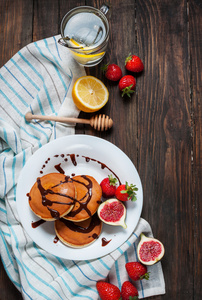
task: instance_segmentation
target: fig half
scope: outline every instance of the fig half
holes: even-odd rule
[[[100,205],[97,212],[100,219],[105,223],[111,225],[118,226],[122,226],[123,228],[127,228],[127,226],[125,222],[126,213],[126,209],[123,203],[120,201],[114,198],[107,200],[101,204]]]
[[[138,257],[139,261],[145,265],[152,265],[159,261],[164,256],[165,250],[163,244],[158,240],[154,238],[146,237],[142,232],[141,234],[141,239],[138,245],[137,250]]]

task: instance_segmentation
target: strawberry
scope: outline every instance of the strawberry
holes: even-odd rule
[[[138,291],[134,285],[129,281],[125,281],[122,286],[121,291],[122,300],[134,300],[138,299]]]
[[[147,267],[139,262],[128,262],[130,263],[126,263],[125,268],[126,266],[126,270],[130,278],[135,281],[139,280],[144,279],[148,280],[149,278],[149,273],[147,273]]]
[[[102,300],[119,300],[121,296],[121,294],[119,288],[114,285],[103,281],[100,281],[96,283],[96,287],[98,291],[99,295],[101,299]]]
[[[125,62],[125,66],[128,71],[137,72],[135,73],[142,72],[144,68],[144,66],[141,60],[138,56],[134,55],[131,55],[131,52],[127,58],[126,58]]]
[[[122,76],[122,72],[120,67],[118,65],[114,64],[109,64],[105,65],[102,69],[104,71],[105,75],[106,78],[112,81],[116,81],[120,80]]]
[[[137,186],[132,184],[130,185],[129,186],[127,181],[126,183],[121,185],[117,187],[115,194],[116,198],[121,201],[129,201],[127,200],[135,201],[137,200],[136,193],[136,191],[139,189],[136,187]]]
[[[126,95],[130,97],[131,97],[131,95],[134,91],[136,85],[136,81],[134,77],[131,75],[126,75],[124,76],[123,76],[119,82],[119,88],[121,92],[122,90],[122,98],[125,94]]]
[[[108,198],[113,197],[115,195],[116,189],[116,185],[117,179],[115,178],[111,175],[110,175],[106,178],[104,178],[100,184],[100,187],[101,185],[103,197]]]

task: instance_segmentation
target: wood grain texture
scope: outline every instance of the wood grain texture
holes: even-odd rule
[[[202,244],[202,236],[201,238],[202,226],[201,201],[202,171],[202,110],[201,106],[202,92],[202,76],[201,72],[202,66],[202,41],[201,37],[202,27],[202,5],[201,1],[189,1],[189,38],[190,60],[190,72],[191,76],[190,85],[190,95],[192,119],[191,119],[193,131],[192,160],[192,171],[193,177],[192,188],[193,192],[192,197],[192,205],[193,223],[192,227],[194,232],[194,267],[193,286],[195,299],[200,299],[202,294],[202,289],[201,280],[202,276],[201,265],[201,253],[200,249]]]
[[[100,65],[86,69],[87,74],[94,75],[103,81],[109,90],[109,102],[99,113],[107,114],[113,119],[114,125],[112,129],[106,132],[97,132],[87,125],[76,125],[76,134],[89,134],[103,138],[113,143],[126,153],[138,169],[143,184],[144,204],[142,215],[151,225],[154,235],[164,243],[166,252],[162,262],[166,285],[166,295],[153,297],[150,299],[161,300],[177,299],[182,300],[201,300],[201,237],[200,233],[202,228],[200,200],[202,181],[202,112],[201,108],[202,88],[201,72],[202,66],[202,5],[200,0],[178,0],[174,1],[164,0],[112,0],[108,2],[111,6],[107,16],[110,28],[110,38],[107,53]],[[0,53],[0,66],[4,65],[14,54],[28,43],[54,35],[59,34],[61,21],[66,12],[76,6],[83,5],[88,5],[100,8],[104,1],[83,0],[79,1],[53,0],[0,0],[0,25],[1,31],[0,40],[2,47]],[[117,83],[112,83],[107,80],[101,70],[101,66],[107,63],[115,63],[120,66],[124,75],[129,74],[126,70],[124,64],[125,58],[131,52],[138,55],[144,61],[145,71],[139,75],[135,75],[137,83],[134,95],[130,98],[122,98]],[[20,294],[11,282],[0,263],[0,278],[1,300],[8,300],[22,299]],[[93,114],[81,113],[80,118],[90,118]]]
[[[192,198],[191,153],[192,143],[190,122],[191,114],[189,91],[190,80],[189,73],[188,31],[187,12],[187,1],[177,1],[173,2],[167,1],[137,1],[137,34],[140,53],[144,53],[145,63],[145,75],[140,90],[138,101],[138,133],[139,147],[138,168],[143,182],[144,196],[144,204],[143,215],[152,225],[154,235],[165,244],[166,252],[166,259],[162,262],[166,281],[166,299],[193,299],[194,295],[193,286],[193,280],[186,274],[193,274],[193,247],[192,214],[188,213],[192,206]]]
[[[0,38],[1,49],[0,53],[0,67],[4,65],[7,61],[23,47],[32,41],[32,23],[33,5],[32,1],[10,0],[0,0],[0,27],[1,31]]]
[[[36,0],[38,1],[33,1],[33,41],[35,41],[39,40],[43,38],[46,38],[59,34],[59,27],[60,23],[59,18],[59,1]]]

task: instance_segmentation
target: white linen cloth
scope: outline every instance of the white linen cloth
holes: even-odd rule
[[[74,134],[74,126],[60,124],[53,122],[40,122],[36,121],[26,122],[24,115],[29,111],[35,114],[50,115],[58,115],[77,117],[79,113],[71,98],[71,88],[76,79],[85,74],[84,68],[75,63],[67,49],[56,42],[60,36],[56,36],[32,43],[22,49],[0,69],[0,249],[1,259],[8,276],[16,287],[21,292],[24,299],[48,299],[53,300],[62,299],[88,299],[93,300],[99,298],[96,288],[96,282],[108,278],[110,282],[116,284],[120,289],[123,282],[128,279],[125,269],[125,263],[129,261],[137,261],[136,249],[140,233],[144,232],[151,237],[152,233],[149,224],[141,218],[132,236],[120,247],[112,253],[101,258],[87,261],[73,261],[53,256],[37,246],[30,238],[20,223],[16,208],[16,188],[19,175],[25,163],[36,150],[53,139],[70,134]],[[139,291],[139,297],[142,298],[165,293],[165,286],[161,263],[148,268],[151,277],[149,281],[143,280],[135,284]]]

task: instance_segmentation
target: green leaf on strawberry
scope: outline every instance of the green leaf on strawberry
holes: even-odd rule
[[[122,91],[122,95],[120,96],[124,97],[122,96],[127,95],[129,97],[131,97],[131,94],[135,92],[134,91],[132,88],[133,84],[129,85],[131,86],[125,87]]]
[[[125,190],[122,190],[121,192],[122,194],[127,193],[128,195],[128,200],[135,201],[137,200],[136,193],[137,190],[138,192],[138,188],[136,187],[137,186],[132,184],[130,185],[129,186],[127,181],[125,185]]]
[[[113,177],[113,175],[108,175],[109,180],[110,184],[110,185],[115,186],[116,186],[117,180],[118,182],[117,178]]]
[[[129,97],[131,97],[131,94],[135,92],[134,91],[136,85],[136,81],[134,77],[135,76],[130,75],[126,75],[122,77],[119,82],[119,88],[122,93],[122,98],[125,94],[126,95]]]
[[[116,191],[115,195],[118,200],[123,201],[129,201],[127,200],[135,201],[137,200],[136,193],[137,190],[138,192],[138,187],[137,189],[136,185],[132,184],[129,185],[127,181],[126,183],[119,186],[116,190]]]

